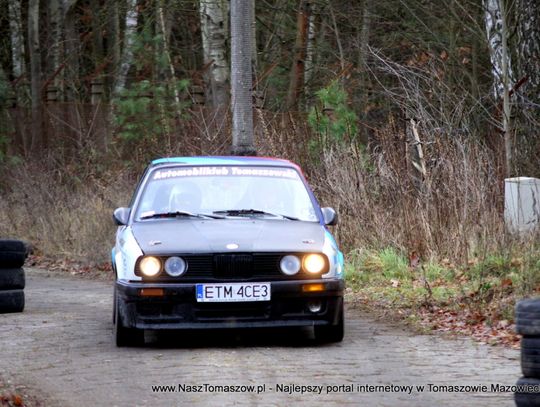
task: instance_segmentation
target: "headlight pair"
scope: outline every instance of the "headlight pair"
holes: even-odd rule
[[[296,275],[301,269],[311,274],[319,274],[328,266],[324,255],[316,253],[312,253],[300,257],[296,255],[285,255],[280,261],[280,268],[283,274],[290,276]],[[180,257],[174,256],[168,258],[163,262],[160,258],[152,256],[146,256],[141,259],[138,267],[142,275],[149,277],[154,277],[160,274],[163,270],[171,277],[178,277],[184,274],[187,269],[187,265],[184,259]]]
[[[295,255],[287,255],[282,258],[280,262],[280,268],[283,273],[290,276],[297,274],[300,270],[302,268],[307,272],[314,274],[320,273],[325,269],[326,265],[326,261],[324,256],[320,254],[307,254],[302,259]]]
[[[139,264],[139,268],[142,274],[147,277],[153,277],[158,275],[162,270],[162,262],[159,258],[152,256],[146,256],[141,260]],[[187,265],[184,259],[180,257],[173,256],[166,259],[164,265],[164,269],[167,274],[172,277],[178,277],[184,274],[187,269]]]

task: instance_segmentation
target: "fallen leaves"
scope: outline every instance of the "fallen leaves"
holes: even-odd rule
[[[69,273],[70,275],[94,278],[103,279],[111,279],[113,276],[112,267],[110,262],[91,264],[83,264],[74,260],[66,259],[54,259],[40,255],[30,255],[25,264],[27,266],[36,267],[53,272]]]
[[[396,321],[405,321],[421,332],[435,331],[469,336],[480,343],[518,348],[520,339],[514,330],[514,304],[525,295],[540,295],[540,282],[538,278],[538,268],[540,264],[536,252],[520,256],[519,253],[511,257],[501,254],[490,254],[479,257],[469,257],[464,263],[456,265],[451,257],[438,260],[421,258],[418,251],[410,249],[406,255],[400,255],[390,251],[370,252],[364,257],[360,258],[359,267],[363,270],[362,278],[354,282],[351,298],[361,298],[361,304],[366,306],[374,315],[382,315],[386,318],[392,318]],[[404,271],[402,266],[404,259],[407,266]]]
[[[513,284],[512,280],[508,278],[501,280],[501,287],[506,288],[511,287]]]
[[[12,395],[12,401],[15,407],[20,407],[24,406],[23,400],[21,396],[17,394],[13,394],[15,395]]]
[[[24,404],[23,399],[20,395],[16,394],[3,394],[1,395],[0,396],[0,406],[5,407],[24,407]]]
[[[517,299],[512,279],[508,278],[495,278],[477,286],[464,272],[456,274],[452,281],[439,276],[432,279],[426,287],[427,281],[422,275],[411,280],[395,278],[372,280],[370,285],[347,290],[347,302],[352,305],[360,304],[366,307],[376,315],[384,315],[385,319],[389,317],[404,321],[420,332],[439,332],[447,334],[468,336],[481,344],[498,345],[514,348],[519,348],[520,337],[514,332],[513,307]]]
[[[412,251],[409,255],[408,257],[409,267],[411,270],[415,270],[419,267],[421,260],[420,256],[419,255],[416,251]]]
[[[492,345],[502,345],[518,349],[520,338],[515,332],[515,325],[506,319],[497,321],[489,321],[483,313],[469,309],[465,309],[458,312],[456,311],[433,307],[432,309],[424,308],[417,312],[419,325],[424,328],[429,327],[431,331],[456,334],[471,336],[475,340],[481,343]]]
[[[0,407],[41,407],[45,405],[43,401],[39,398],[34,395],[27,394],[27,390],[25,386],[14,386],[8,382],[0,381]],[[21,390],[22,389],[26,389],[26,390]]]

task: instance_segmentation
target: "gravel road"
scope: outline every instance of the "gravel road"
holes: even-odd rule
[[[347,309],[345,340],[340,344],[321,346],[314,344],[309,331],[272,331],[175,333],[164,335],[148,332],[146,348],[115,348],[112,337],[112,283],[59,276],[35,269],[27,269],[26,308],[24,313],[0,315],[0,373],[44,395],[47,406],[214,406],[352,405],[381,406],[513,406],[513,394],[491,386],[513,386],[520,375],[518,351],[478,345],[467,339],[446,339],[433,335],[418,335],[370,318],[355,309]],[[481,391],[463,386],[487,386]],[[169,386],[158,391],[152,386]]]

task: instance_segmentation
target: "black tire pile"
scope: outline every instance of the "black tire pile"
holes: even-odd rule
[[[24,310],[25,302],[24,290],[25,286],[25,276],[23,266],[28,253],[27,245],[23,242],[18,240],[0,240],[0,313],[8,313],[21,312]]]
[[[515,394],[515,402],[518,407],[540,407],[540,298],[523,300],[517,303],[516,308],[516,332],[522,335],[521,346],[521,364],[523,376],[517,382],[518,389]]]

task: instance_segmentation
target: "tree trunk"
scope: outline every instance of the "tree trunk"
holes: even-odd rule
[[[299,97],[304,83],[305,64],[307,44],[310,9],[310,5],[308,0],[299,0],[299,8],[297,16],[297,28],[293,59],[286,106],[288,110],[297,110]]]
[[[232,147],[232,154],[237,155],[255,155],[256,151],[254,146],[253,125],[252,80],[252,69],[251,65],[252,49],[252,32],[250,19],[245,17],[251,15],[250,9],[253,3],[251,1],[239,0],[231,0],[231,51],[232,105],[233,122],[232,135],[233,144]]]
[[[163,51],[167,60],[168,70],[172,88],[173,86],[174,99],[176,106],[178,116],[179,118],[181,114],[180,107],[180,95],[176,86],[176,73],[171,55],[171,48],[169,44],[169,31],[167,28],[167,24],[165,24],[165,17],[163,11],[163,0],[159,0],[158,13],[159,27],[159,31],[163,37]]]
[[[341,67],[341,71],[344,72],[346,64],[345,61],[345,57],[343,48],[338,27],[335,14],[333,10],[332,3],[330,2],[329,1],[328,6],[329,10],[333,28],[339,53],[339,58]],[[343,77],[340,77],[340,81],[341,81],[343,85]]]
[[[119,36],[120,36],[120,27],[118,5],[118,1],[115,0],[106,2],[106,7],[108,8],[107,21],[107,55],[109,62],[107,70],[108,72],[107,88],[109,96],[113,93],[116,73],[119,65],[121,56]]]
[[[21,11],[21,4],[20,0],[8,1],[8,8],[10,32],[11,58],[12,64],[12,76],[14,80],[17,80],[23,76],[26,72],[25,62],[24,57],[25,53],[24,44],[24,38]],[[24,91],[21,84],[18,84],[15,88],[15,103],[16,105],[20,104]]]
[[[161,34],[162,38],[162,44],[163,52],[166,57],[167,69],[171,84],[173,87],[173,92],[178,113],[178,117],[180,117],[180,96],[178,90],[175,85],[176,85],[176,74],[174,66],[171,55],[169,41],[169,35],[167,27],[165,20],[163,8],[163,0],[158,0],[157,14],[157,18],[158,22],[157,32]]]
[[[252,4],[251,3],[250,10],[251,13],[250,17],[252,33],[252,67],[254,78],[256,78],[257,72],[258,63],[257,46],[257,32],[256,17],[255,4],[255,0],[250,0]]]
[[[59,100],[58,96],[63,93],[62,89],[63,84],[61,71],[63,70],[61,67],[64,57],[64,45],[63,36],[64,30],[63,23],[64,17],[63,2],[60,0],[49,0],[49,13],[51,37],[49,51],[49,67],[48,74],[54,76],[54,80],[47,90],[48,94],[54,92],[55,100]]]
[[[229,91],[228,87],[229,75],[229,68],[227,58],[227,21],[228,17],[227,2],[223,0],[200,0],[200,14],[201,30],[203,49],[203,63],[206,68],[205,76],[206,86],[206,99],[207,105],[217,108],[227,106],[229,102]]]
[[[510,177],[512,173],[513,159],[512,131],[510,119],[511,117],[511,109],[509,92],[513,77],[510,56],[508,49],[508,10],[504,0],[484,0],[485,12],[485,24],[492,66],[493,86],[493,93],[497,103],[502,98],[503,105],[502,114],[502,130],[504,135],[505,155],[506,177]]]
[[[65,77],[65,81],[64,85],[65,89],[65,99],[68,101],[75,101],[78,93],[78,88],[80,69],[80,53],[81,49],[80,45],[79,32],[77,28],[75,8],[76,0],[64,2],[64,15],[65,45],[66,60]]]
[[[39,37],[39,0],[29,0],[28,7],[28,35],[30,63],[31,85],[31,105],[32,117],[31,134],[30,151],[36,155],[43,146],[42,119],[42,97],[41,90],[42,84],[41,57],[41,53]]]
[[[366,114],[369,97],[368,92],[368,83],[369,83],[367,71],[368,68],[367,61],[369,42],[371,27],[371,0],[364,0],[362,10],[362,22],[361,27],[358,33],[358,60],[359,82],[360,99],[359,102],[359,116],[363,124],[367,121],[367,114]],[[369,141],[369,137],[365,126],[361,126],[359,134],[363,144],[367,144]]]
[[[180,96],[176,84],[176,73],[171,56],[169,42],[169,32],[165,21],[163,0],[157,0],[156,5],[156,35],[162,39],[156,47],[156,73],[159,81],[165,86],[172,87],[172,92],[174,96],[176,116],[176,118],[181,118],[181,113]],[[171,124],[171,115],[166,113],[170,108],[166,106],[164,98],[160,97],[155,100],[159,105],[159,109],[163,128],[166,138],[165,142],[169,153],[171,150],[172,129]],[[165,65],[158,62],[163,53],[166,58]],[[169,81],[166,81],[166,76],[169,76]]]
[[[103,62],[104,56],[103,37],[101,24],[100,17],[102,11],[101,10],[100,0],[90,0],[91,19],[93,52],[93,61],[96,66],[98,66]]]
[[[19,78],[25,72],[24,55],[24,41],[23,28],[21,18],[21,4],[20,0],[11,0],[8,2],[9,12],[10,33],[11,41],[12,65],[12,72],[15,79]]]
[[[510,55],[508,51],[508,38],[507,15],[507,11],[504,5],[504,0],[499,0],[503,14],[502,21],[502,29],[501,34],[502,42],[501,46],[502,50],[503,96],[503,127],[505,146],[506,177],[511,177],[513,172],[513,149],[512,136],[510,102],[510,97],[509,92],[511,84],[510,79]]]
[[[306,54],[304,66],[304,93],[307,94],[309,85],[314,72],[315,51],[316,47],[315,45],[316,39],[316,19],[317,9],[315,3],[311,5],[311,12],[309,16],[308,23],[308,28],[306,48]]]
[[[137,6],[137,0],[128,0],[128,8],[125,19],[125,28],[121,61],[119,70],[114,88],[114,93],[119,94],[125,87],[128,75],[133,59],[133,47],[137,26],[138,13]]]
[[[536,111],[540,112],[538,106],[540,103],[540,2],[537,0],[518,0],[516,8],[517,36],[518,40],[517,47],[519,58],[519,78],[528,77],[527,82],[521,91],[527,99],[524,104],[527,110],[532,110],[531,107],[536,105]],[[537,112],[536,117],[540,116]]]

